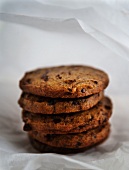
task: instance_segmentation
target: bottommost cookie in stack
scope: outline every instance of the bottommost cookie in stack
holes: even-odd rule
[[[108,137],[110,130],[110,126],[108,122],[112,112],[112,105],[111,101],[108,97],[104,97],[99,103],[90,109],[89,110],[76,113],[66,114],[50,115],[36,114],[25,111],[23,111],[23,121],[25,122],[24,129],[26,131],[28,131],[28,134],[31,142],[33,146],[41,152],[46,152],[67,153],[75,153],[83,151],[102,142],[103,141]]]
[[[28,133],[32,146],[41,152],[49,152],[62,153],[64,154],[81,152],[94,146],[99,144],[105,140],[108,136],[110,131],[110,125],[108,122],[107,124],[102,126],[85,132],[74,134],[55,134],[45,134],[42,132],[32,131]]]

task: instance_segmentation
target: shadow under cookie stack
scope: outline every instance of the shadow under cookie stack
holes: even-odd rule
[[[112,104],[109,98],[104,96],[104,90],[107,86],[109,82],[108,77],[106,73],[98,69],[87,66],[75,65],[71,66],[66,66],[43,68],[28,72],[23,77],[20,82],[20,87],[23,91],[19,100],[19,104],[23,109],[22,113],[22,117],[24,124],[23,130],[28,132],[28,135],[32,145],[35,148],[39,151],[44,153],[46,152],[67,154],[68,153],[76,153],[84,151],[87,149],[97,145],[104,141],[109,135],[110,129],[109,119],[111,115],[112,111]]]

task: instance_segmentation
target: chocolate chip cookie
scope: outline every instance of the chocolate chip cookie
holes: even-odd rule
[[[33,147],[38,151],[42,153],[52,153],[65,154],[69,154],[73,153],[71,154],[76,153],[83,152],[87,149],[88,149],[88,147],[86,148],[81,148],[77,149],[67,148],[56,147],[50,146],[38,141],[38,140],[35,139],[30,136],[29,137],[30,141]]]
[[[83,129],[88,130],[94,128],[108,121],[109,117],[111,116],[112,110],[112,105],[111,101],[108,97],[104,97],[99,103],[92,108],[88,110],[75,113],[67,114],[49,115],[38,114],[27,112],[29,111],[23,111],[23,121],[25,122],[24,129],[26,131],[32,131],[30,130],[36,131],[40,131],[52,133],[55,131],[55,133],[71,133],[75,132],[74,133],[80,130],[81,132]],[[84,126],[86,127],[84,128],[80,128]]]
[[[67,148],[77,148],[75,149],[89,147],[96,144],[97,143],[105,139],[109,135],[110,129],[110,125],[108,124],[104,125],[106,126],[101,126],[95,129],[90,130],[85,132],[74,134],[57,134],[59,135],[51,134],[45,134],[40,131],[32,131],[28,132],[31,137],[39,141],[40,142],[50,146],[56,147]]]
[[[99,144],[100,144],[105,141],[105,140],[108,136],[108,135],[97,143],[91,145],[87,147],[81,148],[70,148],[56,147],[50,146],[41,142],[40,142],[37,140],[33,138],[29,135],[29,138],[32,145],[35,149],[42,153],[51,153],[66,154],[71,154],[83,152],[89,149],[98,145]]]
[[[29,93],[46,97],[57,98],[77,98],[86,96],[98,93],[106,88],[109,82],[109,80],[108,75],[104,72],[95,68],[87,66],[79,65],[72,65],[70,66],[51,67],[38,69],[30,72],[27,72],[21,80],[20,83],[20,88],[25,92]]]
[[[55,99],[51,98],[47,98],[40,96],[34,95],[27,93],[22,93],[21,98],[20,96],[19,102],[20,106],[25,110],[34,113],[51,114],[56,114],[67,113],[76,112],[90,109],[92,107],[95,105],[102,99],[103,95],[103,90],[102,92],[92,95],[81,98],[67,99],[63,99],[59,98]]]

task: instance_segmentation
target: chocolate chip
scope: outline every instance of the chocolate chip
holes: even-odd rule
[[[62,78],[59,74],[55,76],[58,77],[56,78],[62,79]]]
[[[81,142],[77,142],[76,147],[77,147],[81,146]]]
[[[98,120],[99,126],[101,124],[101,120]]]
[[[71,75],[71,72],[69,70],[68,74]]]
[[[72,119],[69,121],[73,122],[74,118],[70,118]]]
[[[87,87],[87,89],[91,89],[92,88],[89,84]]]
[[[81,88],[81,92],[84,93],[87,91],[83,88],[82,90]]]
[[[31,84],[31,79],[29,78],[27,79],[26,79],[24,84]]]
[[[108,120],[106,116],[103,121],[103,123],[108,122],[106,121]]]
[[[67,91],[72,92],[72,89],[70,88],[67,89],[69,90]]]
[[[43,81],[48,81],[48,75],[47,75],[49,71],[47,69],[46,71],[41,77],[41,79],[45,80]]]
[[[72,80],[67,80],[63,81],[67,84],[70,84],[74,82],[76,82],[76,80],[74,79]]]
[[[61,119],[60,118],[56,118],[54,119],[53,120],[55,124],[62,122],[61,121]]]
[[[98,84],[98,82],[96,81],[92,81],[96,84]]]
[[[97,135],[93,134],[93,137],[96,138],[96,136]]]
[[[110,110],[111,108],[111,107],[107,105],[103,106],[106,108],[104,109]]]
[[[45,80],[43,81],[48,81],[48,77],[45,73],[44,75],[42,75],[41,79]]]
[[[29,124],[25,124],[23,128],[24,131],[31,131],[32,129],[31,125]]]

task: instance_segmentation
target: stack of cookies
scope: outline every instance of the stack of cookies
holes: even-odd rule
[[[32,146],[41,152],[69,153],[75,153],[83,151],[96,145],[104,141],[108,137],[110,130],[110,125],[108,121],[111,115],[112,111],[112,104],[109,98],[104,96],[104,89],[108,86],[109,80],[107,74],[100,70],[88,66],[74,65],[72,66],[66,66],[43,68],[28,72],[23,77],[20,82],[20,87],[23,91],[19,100],[19,105],[23,108],[22,115],[24,125],[23,129],[28,132],[28,135],[30,139]]]

